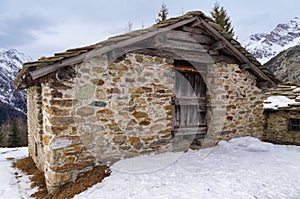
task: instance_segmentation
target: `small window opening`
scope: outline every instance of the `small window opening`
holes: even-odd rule
[[[37,143],[35,143],[35,156],[39,156],[38,155]]]
[[[289,132],[290,131],[295,131],[300,132],[300,119],[291,119],[290,117],[288,127]]]

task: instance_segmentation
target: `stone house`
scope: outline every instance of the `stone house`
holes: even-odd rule
[[[265,68],[234,39],[223,32],[222,28],[201,12],[190,12],[182,16],[164,21],[149,28],[130,32],[126,34],[110,38],[94,45],[68,50],[48,58],[44,57],[35,62],[25,63],[14,83],[20,90],[27,89],[28,109],[29,152],[39,169],[44,172],[48,190],[52,192],[61,185],[73,180],[82,173],[98,165],[141,154],[183,150],[211,146],[219,139],[229,139],[234,137],[251,136],[263,138],[263,90],[270,87],[276,87],[277,81]]]
[[[264,113],[265,119],[265,124],[263,140],[279,144],[289,144],[300,145],[300,87],[294,86],[283,85],[279,85],[277,89],[272,89],[265,95],[268,97],[265,101],[265,109]]]

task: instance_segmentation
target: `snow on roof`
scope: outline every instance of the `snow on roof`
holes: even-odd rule
[[[300,96],[300,88],[297,88],[292,91],[294,92],[299,92],[299,96],[298,97]]]
[[[295,101],[296,100],[289,99],[288,97],[284,96],[271,96],[266,100],[264,100],[264,108],[267,109],[276,109],[284,107],[289,107],[289,105],[294,104],[300,104],[300,103]]]
[[[267,93],[268,98],[264,101],[264,108],[267,109],[271,109],[275,110],[280,109],[299,110],[300,112],[300,87],[295,86],[291,86],[279,85],[277,89],[270,90],[270,91],[271,92]]]

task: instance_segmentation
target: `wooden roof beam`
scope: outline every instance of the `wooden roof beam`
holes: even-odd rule
[[[29,72],[33,80],[35,80],[50,73],[54,72],[60,68],[67,66],[73,65],[81,62],[85,60],[93,57],[99,55],[107,53],[116,48],[122,48],[124,47],[141,41],[152,37],[159,33],[166,32],[187,24],[192,22],[198,19],[198,17],[193,17],[188,19],[180,21],[174,24],[161,28],[154,29],[151,31],[147,33],[140,35],[127,39],[104,46],[97,49],[97,48],[88,52],[80,54],[80,55],[74,57],[68,58],[58,62],[33,71]]]
[[[226,44],[221,40],[219,41],[218,41],[212,44],[211,49],[215,51],[222,49],[226,47]]]
[[[198,28],[194,28],[187,26],[183,26],[182,29],[184,31],[196,34],[203,34],[203,31]]]
[[[248,65],[250,64],[243,64],[239,66],[241,67],[240,68],[243,70],[251,69],[252,68]]]
[[[226,45],[237,57],[239,59],[243,62],[247,63],[252,68],[250,69],[258,75],[258,76],[264,80],[271,82],[272,85],[276,87],[276,83],[274,82],[265,74],[256,66],[248,60],[248,58],[244,55],[237,49],[225,38],[216,30],[212,27],[204,20],[200,18],[197,18],[198,23],[196,23],[194,24],[201,25],[202,25],[207,29],[214,35],[219,39],[223,41]]]

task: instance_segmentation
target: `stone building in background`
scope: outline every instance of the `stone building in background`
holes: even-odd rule
[[[266,94],[267,98],[264,103],[265,107],[264,116],[265,114],[265,123],[263,140],[279,144],[293,144],[300,145],[300,87],[294,86],[283,85],[279,85],[277,89],[272,89]]]
[[[251,136],[262,138],[264,122],[263,110],[263,89],[276,86],[277,81],[265,68],[234,39],[224,33],[221,28],[201,12],[191,12],[182,16],[164,21],[149,28],[130,32],[126,34],[110,38],[94,45],[69,50],[47,58],[42,58],[35,62],[25,63],[14,84],[20,89],[27,89],[28,109],[29,152],[39,169],[45,173],[48,190],[52,192],[61,185],[73,180],[80,174],[98,165],[141,154],[185,150],[189,148],[195,149],[214,145],[220,139],[230,139],[234,137]]]

